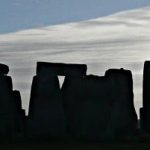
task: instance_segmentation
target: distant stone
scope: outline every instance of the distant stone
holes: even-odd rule
[[[8,66],[4,64],[0,64],[0,74],[8,74],[9,70],[9,67]]]

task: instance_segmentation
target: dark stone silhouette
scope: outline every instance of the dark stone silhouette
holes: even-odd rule
[[[37,62],[37,67],[36,74],[38,75],[42,74],[40,75],[47,75],[45,74],[51,75],[53,75],[51,74],[58,76],[58,75],[62,76],[60,75],[65,76],[81,76],[86,75],[87,67],[86,65],[82,64],[71,64],[57,63],[53,63],[41,62]]]
[[[21,136],[23,136],[23,130],[18,130],[18,128],[22,128],[23,127],[23,123],[20,121],[19,120],[24,116],[19,114],[21,113],[17,110],[19,110],[23,111],[21,107],[21,98],[17,95],[19,95],[19,92],[17,91],[13,91],[12,86],[12,82],[11,77],[4,75],[7,74],[9,70],[8,66],[4,65],[5,64],[0,64],[0,137],[2,140],[5,139],[15,139]]]
[[[150,61],[146,61],[144,65],[143,80],[143,108],[140,109],[140,114],[141,122],[140,126],[141,124],[141,129],[146,132],[149,133],[150,133]]]
[[[137,116],[134,108],[133,101],[133,89],[132,76],[130,71],[124,70],[111,69],[107,71],[105,77],[92,76],[94,75],[73,78],[75,77],[67,77],[62,88],[65,106],[65,110],[69,113],[67,113],[68,123],[68,131],[73,137],[78,138],[93,140],[99,140],[110,139],[123,138],[127,136],[135,135],[137,128]]]
[[[63,99],[59,84],[58,75],[71,76],[81,76],[82,74],[86,75],[86,69],[87,69],[86,65],[71,64],[51,63],[38,62],[37,65],[37,76],[34,77],[32,85],[31,96],[29,110],[28,132],[28,137],[33,138],[61,138],[65,136],[66,124],[66,120],[65,113],[63,107]]]
[[[8,66],[4,64],[0,64],[0,74],[4,74],[2,75],[7,74],[8,74],[9,70],[9,67]]]
[[[112,135],[118,137],[116,138],[124,137],[128,136],[135,135],[137,130],[137,124],[138,122],[137,117],[134,106],[133,99],[133,86],[132,75],[130,71],[128,70],[121,69],[119,70],[115,69],[111,69],[106,72],[106,78],[108,78],[109,82],[108,86],[111,87],[110,95],[111,95],[108,99],[111,97],[113,102],[111,113],[111,120],[110,118],[108,125],[109,123],[108,133]]]
[[[15,125],[16,123],[15,129],[17,134],[17,138],[24,138],[25,134],[25,130],[26,122],[25,110],[23,109],[22,108],[21,96],[19,91],[13,91],[14,98],[15,100],[15,105],[14,103],[15,107],[15,114],[16,112],[15,119]]]
[[[0,64],[0,139],[9,139],[14,140],[26,137],[30,140],[31,139],[35,140],[40,139],[44,140],[49,139],[80,139],[93,141],[123,139],[127,137],[131,137],[135,135],[137,131],[137,116],[134,108],[133,99],[133,86],[132,75],[129,70],[119,69],[111,69],[107,70],[104,76],[86,75],[87,67],[85,64],[72,64],[54,63],[38,62],[37,67],[36,74],[33,78],[29,108],[29,113],[28,117],[25,116],[25,112],[22,108],[20,91],[13,90],[12,79],[7,75],[9,71],[8,65]],[[150,68],[149,62],[145,62],[144,81],[143,107],[141,110],[141,127],[147,131],[149,131],[150,122],[148,117],[150,112],[149,107],[149,99],[150,95],[148,91],[150,79],[149,78]],[[65,76],[65,79],[61,89],[60,88],[58,76]]]
[[[134,135],[137,129],[137,116],[134,108],[133,101],[133,89],[132,76],[130,71],[121,69],[111,69],[106,72],[105,76],[101,77],[92,75],[87,76],[86,73],[87,67],[83,64],[71,64],[49,63],[37,62],[37,76],[34,77],[32,85],[30,104],[29,111],[29,118],[28,129],[29,137],[41,137],[45,138],[49,137],[53,138],[56,137],[60,137],[64,135],[74,138],[79,139],[97,140],[110,139],[122,138]],[[62,75],[65,76],[65,79],[61,90],[59,87],[58,75]]]

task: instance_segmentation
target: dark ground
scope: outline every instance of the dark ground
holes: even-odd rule
[[[8,143],[7,144],[1,143],[0,148],[0,150],[131,150],[129,149],[136,150],[150,150],[150,142],[130,142],[106,143],[77,143],[79,142],[74,143],[70,142],[71,143],[63,142],[45,143],[41,143],[37,142],[35,143],[18,143],[14,144]]]

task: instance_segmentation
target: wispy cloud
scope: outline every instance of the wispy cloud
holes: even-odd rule
[[[142,103],[142,74],[143,64],[146,59],[150,59],[150,50],[149,52],[150,44],[150,35],[149,37],[150,30],[148,26],[150,23],[150,10],[149,13],[149,17],[144,17],[144,13],[142,19],[139,12],[144,12],[148,13],[148,8],[135,10],[134,15],[137,18],[133,18],[136,22],[136,19],[141,22],[142,25],[136,24],[130,24],[129,21],[132,17],[133,13],[132,11],[126,12],[121,14],[95,20],[97,21],[93,23],[93,20],[84,22],[67,24],[48,27],[36,29],[17,32],[12,34],[0,35],[0,61],[9,65],[10,65],[11,71],[10,73],[13,77],[14,84],[17,89],[21,90],[23,100],[23,104],[25,108],[27,108],[29,99],[30,91],[30,87],[32,78],[35,73],[36,62],[39,61],[62,62],[73,63],[86,63],[88,66],[88,74],[104,75],[104,72],[109,68],[119,68],[124,67],[125,69],[129,69],[133,71],[134,83],[135,101],[136,109],[138,110]],[[121,15],[127,19],[120,21]],[[115,22],[111,20],[115,20]]]

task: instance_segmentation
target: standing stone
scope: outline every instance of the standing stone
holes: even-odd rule
[[[137,129],[137,117],[134,106],[133,101],[133,84],[132,75],[130,71],[122,69],[119,70],[115,69],[111,69],[106,72],[106,77],[108,78],[110,86],[111,86],[112,90],[111,92],[114,96],[113,98],[114,102],[112,106],[110,118],[108,125],[107,133],[109,137],[122,139],[130,136],[135,136]]]
[[[28,136],[32,138],[55,138],[62,137],[67,131],[67,135],[69,138],[93,140],[120,139],[127,137],[135,135],[137,128],[137,116],[134,108],[133,99],[133,86],[132,75],[130,71],[121,69],[111,69],[106,72],[105,76],[100,77],[92,75],[86,75],[86,65],[67,64],[53,63],[49,63],[37,62],[37,75],[33,79],[31,94],[30,104],[29,108],[28,131]],[[61,90],[59,86],[58,75],[62,75],[65,76],[65,79]]]
[[[137,116],[134,108],[133,101],[133,87],[131,71],[123,70],[112,69],[107,71],[105,77],[92,76],[94,75],[79,77],[66,77],[64,84],[62,88],[63,98],[65,105],[64,109],[68,112],[67,118],[68,122],[68,132],[75,138],[93,140],[100,140],[121,138],[134,135],[136,131],[137,127]]]
[[[64,104],[62,94],[62,92],[59,85],[58,75],[73,77],[85,75],[87,67],[83,64],[70,64],[54,63],[38,62],[37,65],[37,70],[36,72],[37,74],[33,79],[30,102],[29,110],[28,129],[28,137],[35,138],[42,138],[40,139],[47,138],[61,138],[65,136],[66,132],[66,114],[64,108]]]
[[[22,109],[22,105],[20,92],[15,90],[14,92],[13,90],[14,100],[15,104],[14,102],[15,107],[14,105],[15,111],[15,125],[16,123],[15,128],[16,132],[16,136],[19,140],[19,138],[24,138],[25,134],[26,119],[25,115],[25,111],[26,110]]]
[[[144,65],[143,80],[143,108],[140,109],[140,123],[141,123],[140,125],[142,130],[148,133],[150,133],[150,61],[146,61]]]
[[[84,87],[84,96],[80,102],[79,103],[78,115],[81,121],[79,122],[83,123],[80,125],[80,137],[85,139],[94,140],[102,140],[106,139],[106,132],[109,119],[110,112],[111,108],[112,101],[110,97],[112,96],[110,92],[109,94],[109,88],[107,78],[90,75],[91,76],[86,76],[83,81]]]
[[[29,110],[28,132],[28,137],[31,138],[39,138],[43,139],[47,138],[61,138],[64,136],[65,128],[65,123],[64,114],[61,96],[61,92],[59,88],[59,82],[57,77],[56,76],[46,75],[44,73],[42,77],[42,75],[34,77],[32,86],[30,103]]]
[[[19,121],[15,119],[18,118],[19,114],[17,110],[20,109],[21,106],[16,105],[16,101],[15,92],[13,90],[12,81],[11,77],[5,75],[7,74],[9,70],[8,66],[4,65],[5,64],[0,64],[0,139],[4,140],[7,139],[11,139],[15,140],[16,139],[18,134],[19,134],[17,130],[17,126],[19,126],[17,121]]]

